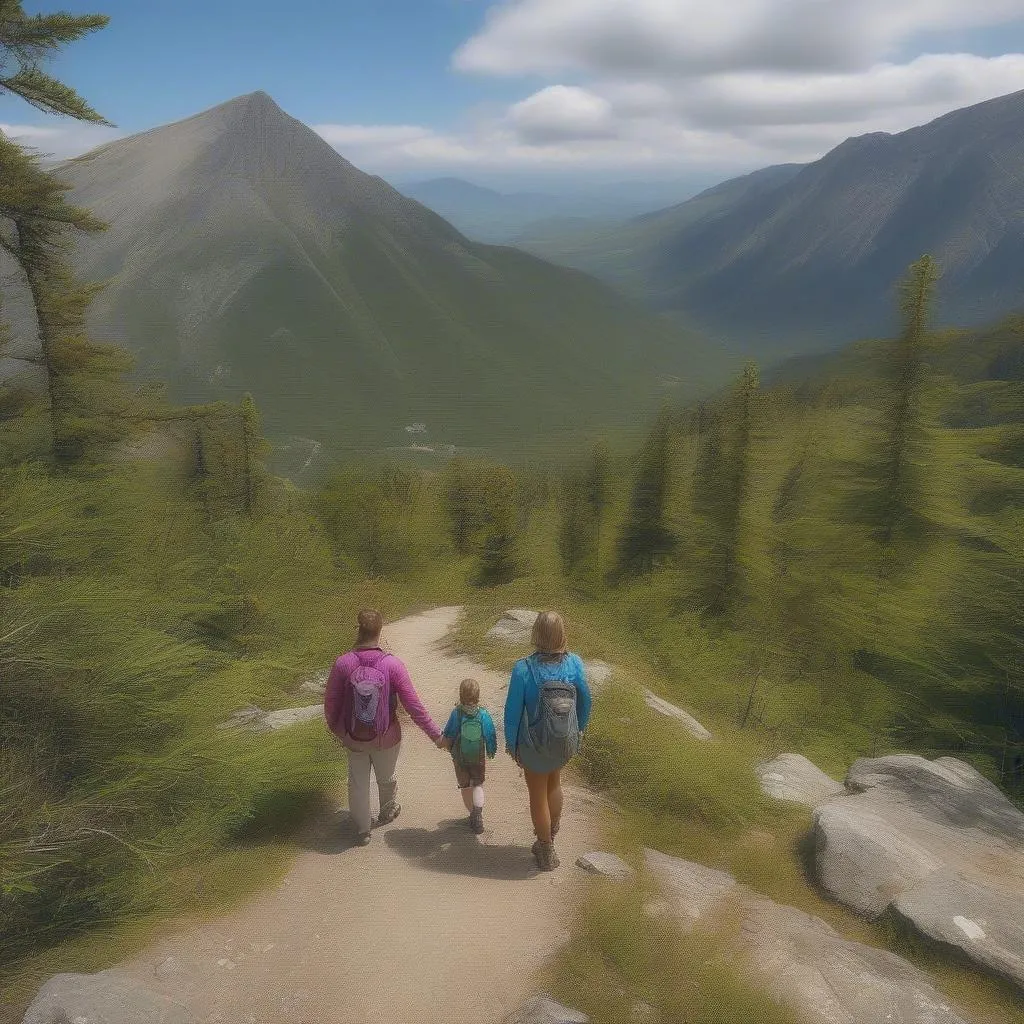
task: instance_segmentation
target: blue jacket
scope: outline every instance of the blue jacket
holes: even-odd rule
[[[491,758],[495,757],[497,749],[497,740],[494,722],[487,710],[480,706],[478,711],[486,747],[487,756]],[[457,706],[452,712],[442,732],[443,736],[454,741],[457,737],[457,731],[459,727],[459,716],[460,706]]]
[[[509,753],[515,753],[524,704],[532,727],[538,716],[540,698],[538,685],[534,678],[534,672],[541,681],[560,678],[567,679],[575,684],[578,723],[581,732],[587,727],[591,710],[591,694],[582,661],[577,654],[569,653],[560,661],[541,661],[534,655],[518,661],[513,668],[507,693],[504,714],[504,725],[506,749]],[[533,661],[534,671],[529,668],[528,661]]]

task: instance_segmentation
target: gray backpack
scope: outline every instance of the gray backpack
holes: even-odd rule
[[[541,681],[532,658],[527,658],[526,663],[538,687],[540,695],[538,717],[534,723],[524,722],[526,729],[525,743],[520,746],[519,753],[524,766],[535,772],[544,773],[559,770],[579,751],[581,738],[576,709],[577,692],[575,684],[571,680],[560,678]]]

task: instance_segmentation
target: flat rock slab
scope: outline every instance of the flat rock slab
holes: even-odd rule
[[[504,612],[502,616],[498,621],[486,634],[487,638],[513,644],[529,643],[531,639],[532,629],[539,613],[535,610],[523,609],[511,609]]]
[[[578,866],[591,873],[601,875],[617,881],[626,881],[634,875],[633,869],[620,858],[613,854],[600,851],[594,851],[582,855],[575,861]]]
[[[598,693],[605,689],[614,671],[611,665],[599,660],[584,661],[584,667],[589,687],[594,693]]]
[[[645,864],[649,872],[653,875],[665,897],[665,903],[653,903],[650,908],[654,913],[671,912],[686,932],[691,931],[698,921],[720,907],[723,899],[737,884],[735,878],[729,874],[695,863],[686,861],[646,848],[644,854]]]
[[[994,785],[970,766],[950,757],[931,762],[914,754],[857,760],[846,778],[851,795],[837,797],[817,807],[814,813],[815,868],[819,882],[835,899],[872,918],[890,910],[933,940],[956,946],[979,964],[1024,987],[1024,816]]]
[[[61,974],[51,977],[42,987],[23,1018],[22,1024],[143,1024],[196,1024],[195,1018],[182,1006],[169,997],[149,990],[113,970],[90,975]]]
[[[663,907],[668,909],[685,932],[693,929],[695,922],[723,916],[727,905],[739,911],[742,922],[738,950],[756,979],[776,1000],[792,1008],[807,1024],[966,1024],[965,1020],[953,1010],[924,973],[894,953],[845,939],[824,921],[793,908],[764,899],[722,872],[650,850],[645,851],[645,859],[665,898]]]
[[[650,709],[662,715],[680,722],[692,736],[701,740],[707,741],[713,738],[711,733],[694,718],[685,711],[660,697],[649,689],[644,689],[644,696],[645,702]]]
[[[328,679],[330,674],[330,670],[325,670],[321,672],[310,676],[302,681],[299,688],[300,692],[309,693],[322,696],[325,694]]]
[[[560,1004],[548,996],[543,994],[531,998],[506,1017],[504,1024],[590,1024],[590,1017]]]
[[[322,703],[298,708],[283,709],[267,713],[264,717],[261,724],[263,728],[274,731],[323,717],[324,711]]]
[[[846,792],[844,785],[829,776],[803,755],[792,753],[784,753],[758,766],[757,772],[763,792],[774,799],[790,801],[813,807],[831,798]]]
[[[934,941],[958,947],[993,972],[1024,986],[1024,958],[1019,951],[1024,949],[1024,907],[1020,892],[1001,891],[992,886],[979,886],[956,875],[932,875],[924,882],[898,897],[892,904],[893,911]]]

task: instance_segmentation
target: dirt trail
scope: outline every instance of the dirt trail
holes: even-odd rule
[[[487,1024],[498,1021],[532,989],[533,975],[566,936],[574,899],[586,886],[586,877],[573,861],[595,841],[600,802],[581,789],[567,787],[565,813],[558,845],[563,867],[550,874],[537,873],[529,849],[533,836],[527,811],[525,785],[514,763],[504,754],[500,723],[507,677],[442,652],[437,645],[457,621],[460,608],[441,608],[389,625],[384,642],[406,662],[422,700],[441,726],[456,700],[459,681],[470,674],[481,682],[482,698],[499,727],[499,756],[488,764],[486,832],[479,838],[469,830],[448,754],[438,750],[403,714],[403,750],[399,766],[401,816],[389,826],[375,831],[370,847],[352,847],[347,810],[314,827],[282,885],[230,915],[194,926],[159,941],[122,969],[188,1006],[198,1022],[233,1024]]]

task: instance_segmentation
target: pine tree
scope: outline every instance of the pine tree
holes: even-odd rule
[[[698,455],[694,476],[694,512],[700,527],[702,594],[701,603],[708,614],[719,617],[734,609],[739,599],[742,588],[741,560],[743,515],[749,489],[751,448],[754,407],[759,385],[758,369],[752,363],[747,365],[727,404],[717,413],[700,413],[705,436]]]
[[[497,467],[489,476],[487,483],[486,524],[479,555],[478,583],[486,586],[504,584],[513,581],[519,570],[516,499],[517,483],[514,473],[504,467]]]
[[[98,124],[109,123],[86,103],[75,91],[42,71],[38,65],[62,47],[106,26],[110,19],[102,15],[73,15],[65,13],[27,15],[22,0],[0,0],[0,94],[9,93],[19,97],[40,110]]]
[[[591,554],[592,542],[591,517],[585,489],[585,481],[578,472],[570,470],[564,476],[559,496],[560,514],[558,545],[564,571],[567,576],[575,576]]]
[[[68,204],[64,197],[70,187],[42,170],[38,158],[28,155],[8,139],[0,135],[0,216],[9,221],[9,230],[0,230],[0,245],[19,263],[33,301],[49,395],[53,453],[60,462],[79,460],[92,446],[110,442],[123,434],[130,401],[121,381],[131,363],[121,351],[89,341],[84,332],[85,315],[98,287],[81,285],[70,272],[66,254],[74,231],[101,231],[105,226],[87,211]],[[108,123],[71,89],[41,71],[38,63],[64,45],[106,25],[104,16],[26,15],[21,2],[0,0],[0,92],[19,96],[38,109],[95,123]]]
[[[926,445],[922,407],[925,378],[924,358],[933,296],[939,274],[935,261],[927,255],[911,266],[900,286],[903,331],[892,351],[888,397],[884,412],[883,435],[879,452],[878,539],[885,548],[893,544],[898,535],[906,535],[920,526],[923,495],[921,471]]]
[[[672,436],[670,415],[666,409],[659,416],[639,456],[637,473],[634,481],[627,520],[618,543],[618,568],[620,573],[631,574],[650,572],[662,557],[671,553],[676,546],[676,538],[667,525],[667,505],[669,496],[671,447]]]
[[[591,557],[595,574],[600,574],[600,549],[605,512],[610,501],[611,477],[609,453],[606,444],[600,443],[593,448],[584,479],[585,494],[592,520],[592,550]]]

